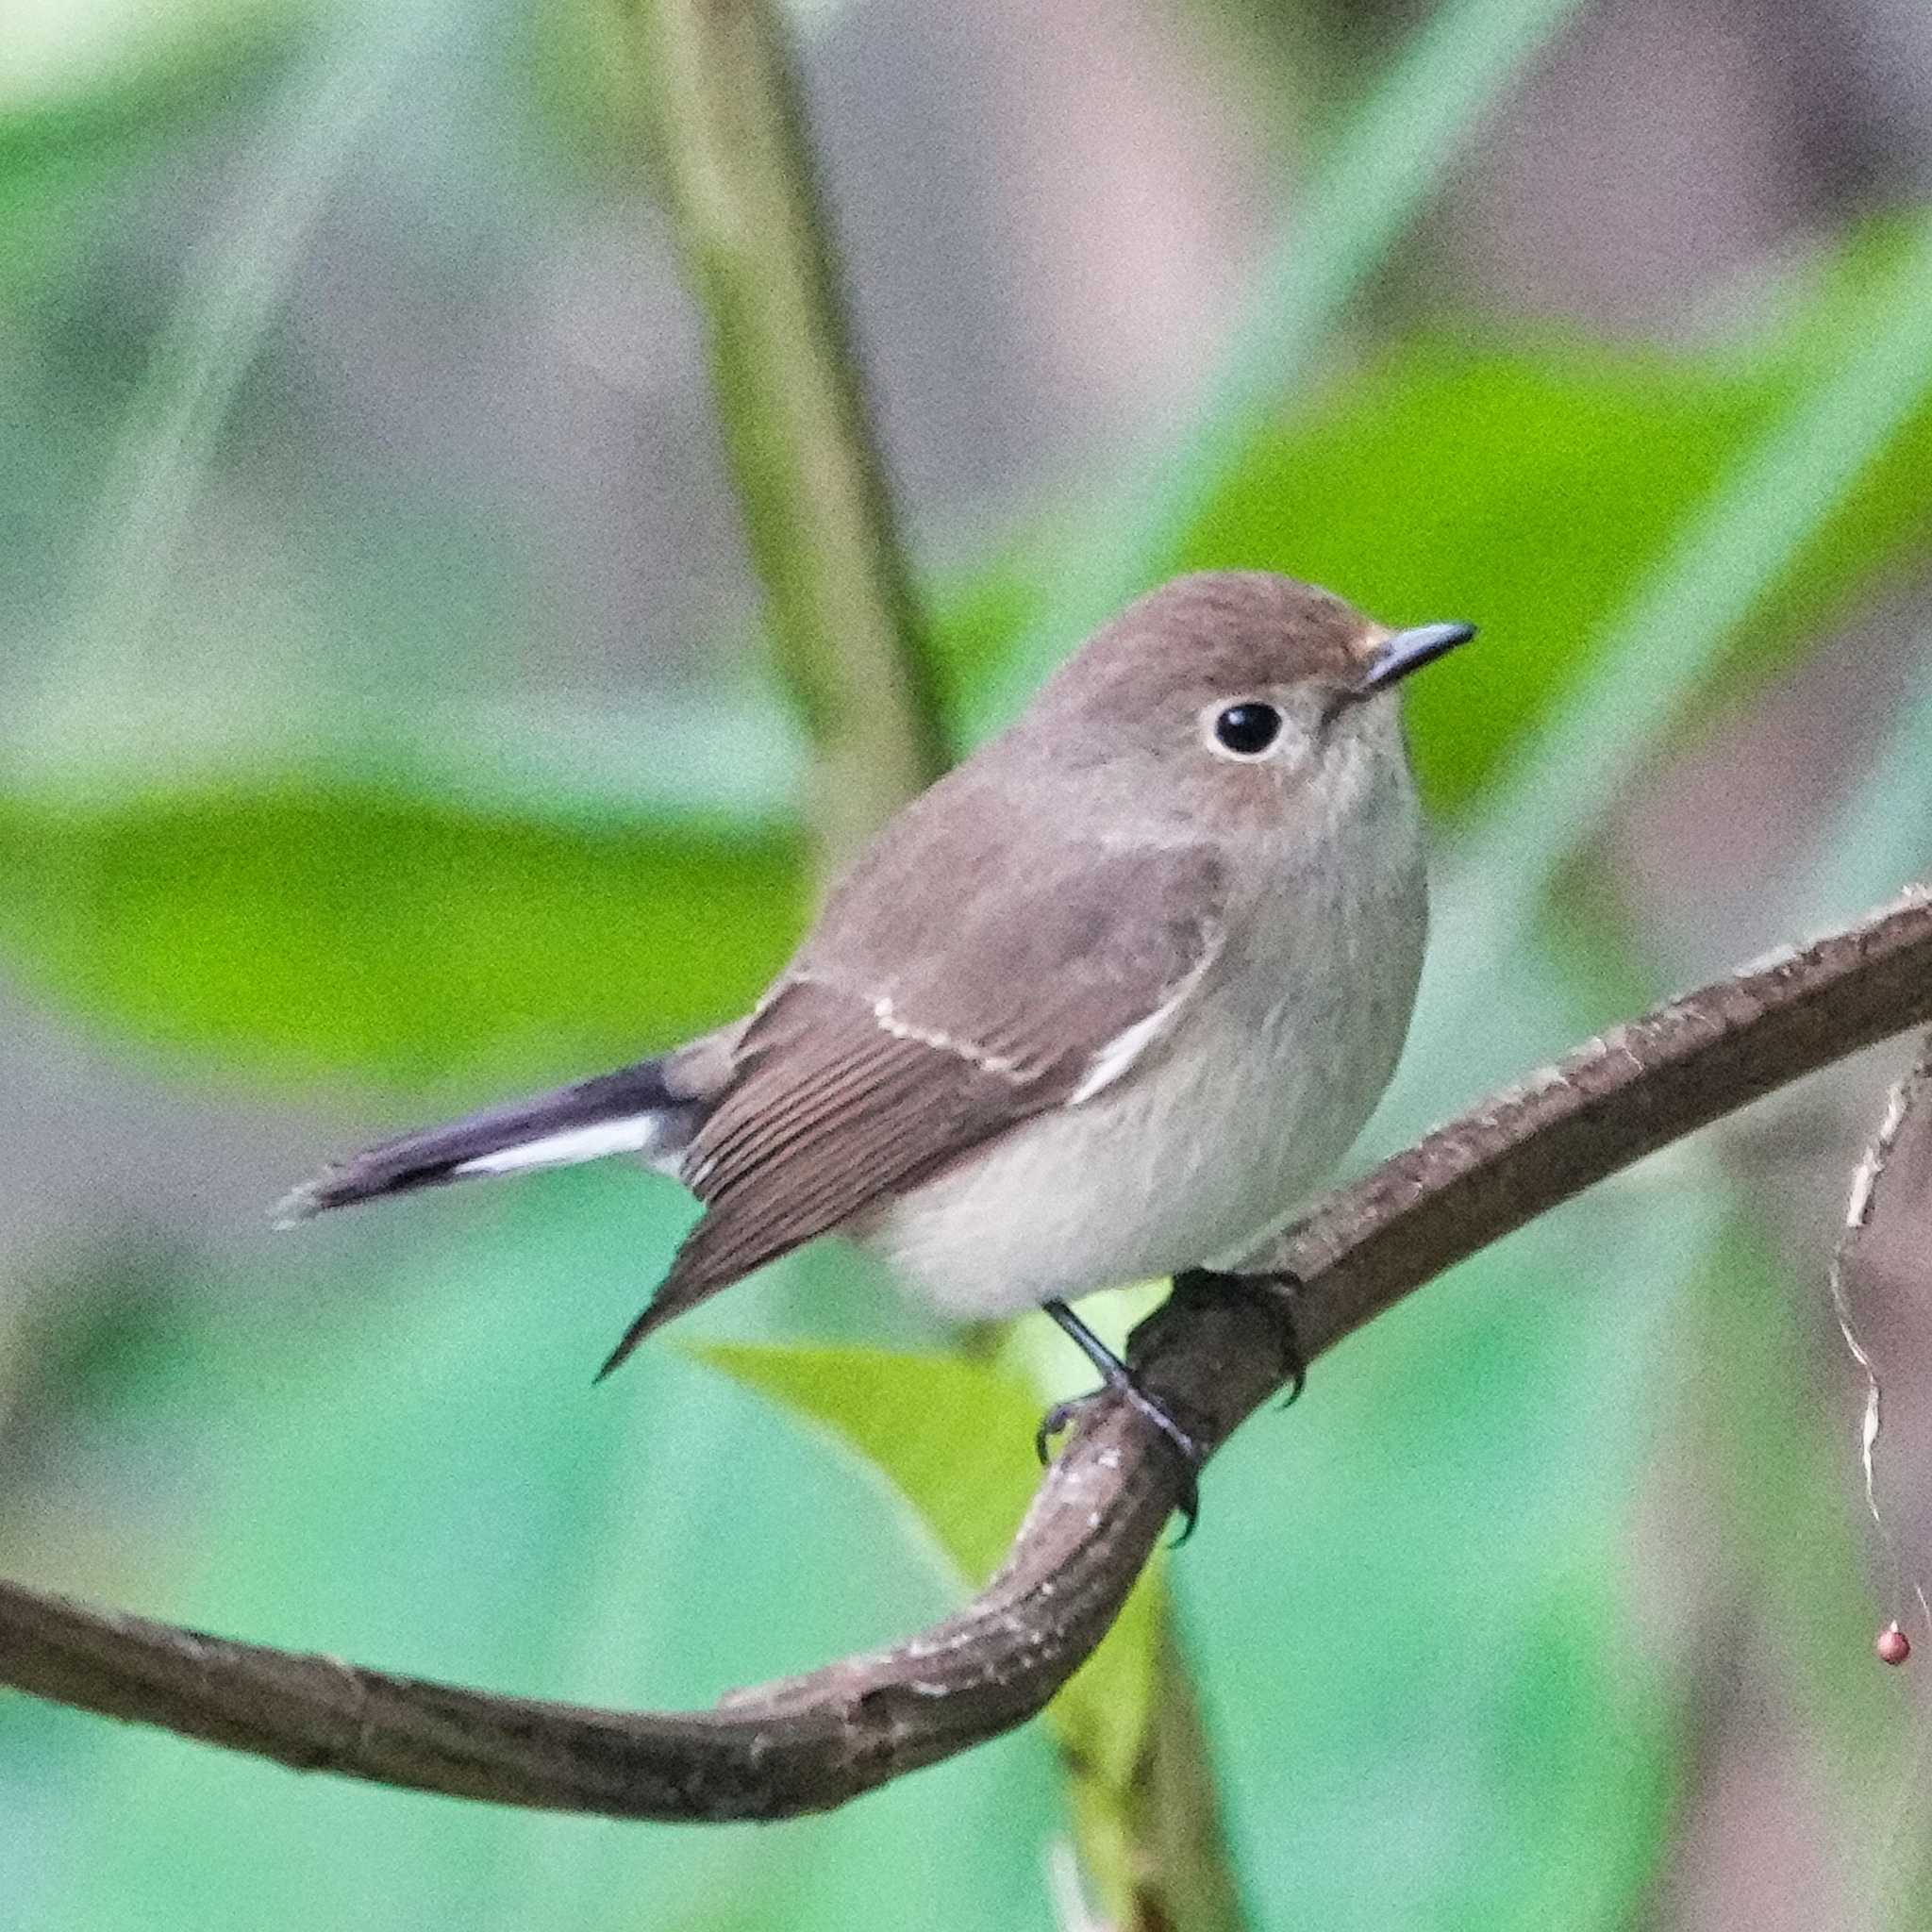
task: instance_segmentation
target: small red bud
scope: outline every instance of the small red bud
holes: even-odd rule
[[[1876,1655],[1880,1661],[1890,1666],[1903,1665],[1910,1657],[1911,1647],[1908,1640],[1897,1622],[1893,1621],[1878,1633],[1874,1646]]]

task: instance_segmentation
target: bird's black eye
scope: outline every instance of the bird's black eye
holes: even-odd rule
[[[1219,744],[1231,754],[1243,758],[1256,758],[1266,752],[1280,735],[1283,720],[1281,712],[1273,705],[1250,700],[1223,708],[1213,720],[1212,732]]]

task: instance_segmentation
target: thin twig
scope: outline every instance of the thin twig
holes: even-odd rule
[[[1131,1411],[1103,1404],[1044,1478],[1004,1568],[962,1611],[901,1645],[735,1696],[708,1713],[626,1713],[511,1699],[221,1640],[0,1583],[0,1680],[47,1698],[313,1768],[400,1786],[546,1808],[681,1820],[770,1818],[823,1808],[1005,1731],[1038,1710],[1100,1640],[1157,1541],[1175,1501],[1176,1469]],[[1558,1063],[1473,1108],[1326,1200],[1255,1262],[1297,1275],[1296,1321],[1306,1354],[1319,1354],[1445,1269],[1631,1162],[1794,1079],[1932,1017],[1932,894],[1921,889],[1849,928],[1733,974],[1586,1043]],[[1280,1386],[1278,1334],[1265,1308],[1238,1297],[1158,1312],[1137,1332],[1135,1360],[1152,1391],[1187,1414],[1201,1441],[1214,1447]]]

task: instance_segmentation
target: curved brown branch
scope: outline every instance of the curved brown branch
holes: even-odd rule
[[[1174,1470],[1132,1416],[1104,1406],[1047,1474],[1003,1570],[967,1608],[905,1644],[733,1697],[708,1713],[631,1714],[506,1698],[209,1637],[0,1583],[0,1680],[38,1695],[318,1770],[508,1804],[673,1820],[768,1818],[824,1807],[991,1737],[1036,1712],[1101,1638],[1154,1544],[1174,1503]],[[1848,929],[1731,975],[1593,1041],[1520,1086],[1493,1096],[1326,1200],[1256,1262],[1298,1275],[1297,1325],[1307,1355],[1319,1353],[1444,1269],[1631,1161],[1831,1061],[1932,1017],[1932,894],[1920,890]],[[1237,1300],[1160,1311],[1137,1335],[1136,1360],[1146,1382],[1216,1445],[1279,1386],[1273,1323],[1255,1303]]]

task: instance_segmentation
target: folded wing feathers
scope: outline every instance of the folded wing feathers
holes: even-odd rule
[[[910,1184],[919,1174],[997,1130],[1033,1105],[1008,1080],[958,1054],[883,1028],[866,1004],[848,994],[799,982],[765,1021],[782,1039],[768,1056],[754,1051],[747,1070],[692,1141],[683,1174],[708,1211],[687,1239],[664,1281],[605,1366],[607,1374],[656,1327],[764,1263],[844,1223],[874,1200]]]
[[[1088,1099],[1128,1074],[1173,1025],[1219,955],[1224,940],[1219,860],[1197,848],[1162,848],[1085,859],[1072,879],[963,909],[945,958],[922,955],[866,987],[864,934],[835,967],[809,956],[763,1002],[740,1039],[735,1078],[690,1144],[680,1173],[708,1208],[655,1296],[606,1363],[607,1374],[656,1327],[767,1261],[842,1224],[1031,1113]],[[901,948],[896,937],[878,955],[879,968]],[[1120,905],[1134,905],[1138,918],[1118,922]]]

